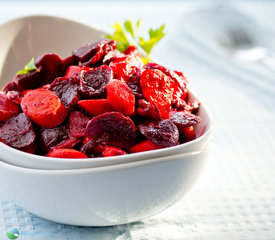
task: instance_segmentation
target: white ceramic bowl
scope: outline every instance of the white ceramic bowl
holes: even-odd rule
[[[40,217],[57,222],[67,224],[87,226],[104,226],[128,223],[140,220],[156,214],[162,211],[177,202],[192,185],[197,178],[205,162],[209,147],[207,146],[197,152],[177,155],[140,161],[118,165],[94,168],[67,170],[42,170],[23,168],[8,164],[0,161],[0,191],[7,197],[23,208]]]
[[[47,52],[54,52],[63,57],[70,56],[72,49],[90,42],[97,41],[103,37],[105,33],[97,28],[73,21],[56,17],[46,16],[28,16],[11,21],[0,26],[0,37],[1,41],[0,50],[0,88],[12,79],[15,73],[25,65],[32,57],[36,57]],[[198,138],[194,141],[177,146],[169,148],[123,156],[105,158],[87,159],[66,159],[48,158],[22,152],[0,143],[0,150],[1,152],[0,159],[5,162],[18,166],[37,169],[71,169],[96,167],[138,161],[145,159],[149,159],[176,154],[198,151],[209,142],[212,124],[208,112],[203,104],[198,113],[203,121],[195,127]],[[191,93],[191,98],[200,100]]]

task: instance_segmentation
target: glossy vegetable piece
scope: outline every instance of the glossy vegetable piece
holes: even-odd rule
[[[55,94],[55,93],[49,90],[43,89],[32,90],[27,92],[27,93],[23,98],[21,102],[21,107],[24,113],[34,122],[41,127],[47,128],[51,128],[56,126],[62,123],[65,119],[67,115],[66,109],[64,105],[61,101]]]
[[[141,86],[142,90],[144,96],[149,102],[157,104],[158,107],[162,109],[166,109],[166,110],[170,109],[172,100],[173,92],[173,83],[171,79],[159,70],[155,70],[147,69],[142,74],[140,81]]]
[[[69,131],[71,136],[76,137],[81,137],[85,136],[87,123],[89,122],[90,118],[86,116],[86,115],[78,111],[75,111],[71,113],[69,119]]]
[[[20,110],[19,105],[18,105],[9,99],[7,95],[4,93],[0,92],[0,121],[4,122],[11,118],[12,117],[18,114],[19,114]]]
[[[165,120],[162,120],[150,122],[145,123],[138,126],[138,129],[141,133],[143,135],[150,141],[158,145],[167,147],[174,146],[179,144],[179,132],[177,126],[167,119],[163,119]]]
[[[109,103],[114,110],[119,112],[125,115],[129,115],[130,116],[134,114],[135,110],[135,97],[132,91],[125,82],[118,80],[113,80],[108,83],[107,88],[107,99]]]
[[[102,153],[104,157],[109,157],[114,156],[125,155],[128,153],[119,148],[113,147],[108,147],[110,146],[106,147],[104,151]]]
[[[73,49],[73,54],[76,58],[78,60],[82,63],[83,66],[94,66],[103,59],[104,55],[105,55],[110,51],[115,50],[116,48],[115,42],[112,40],[102,40],[95,43],[93,43],[87,44],[81,47],[74,50]]]
[[[63,77],[59,77],[54,80],[51,84],[49,88],[49,90],[50,90],[56,94],[65,106],[68,111],[71,111],[77,104],[80,98],[79,91],[79,80],[75,78]]]
[[[121,113],[115,112],[109,112],[107,113],[101,114],[95,117],[88,123],[86,132],[88,137],[93,139],[97,143],[104,145],[112,146],[117,147],[122,149],[126,149],[134,145],[136,136],[135,126],[132,120],[128,117],[123,116]]]
[[[7,121],[4,125],[0,127],[0,141],[12,147],[17,148],[25,148],[29,146],[34,143],[36,135],[35,134],[32,124],[30,120],[24,113],[20,113],[19,115],[13,117]]]
[[[76,78],[80,80],[81,77],[84,71],[91,70],[91,68],[82,66],[72,66],[68,67],[68,68],[66,72],[65,77]]]
[[[88,98],[103,97],[106,93],[106,86],[110,80],[111,80],[113,75],[112,70],[111,68],[105,65],[102,65],[102,66],[89,70],[83,72],[82,77],[80,81],[80,90],[84,96]]]
[[[189,112],[185,111],[171,111],[169,115],[170,116],[170,120],[178,127],[180,131],[184,128],[192,126],[200,122],[200,117],[193,114]]]
[[[47,152],[59,144],[69,139],[70,138],[68,126],[64,124],[61,125],[53,128],[44,128],[40,130],[39,134],[39,138],[40,142],[39,145],[42,151],[46,151]]]
[[[50,54],[45,54],[36,58],[35,63],[37,70],[34,70],[22,75],[16,75],[15,80],[15,81],[21,89],[25,90],[26,89],[35,89],[52,82],[55,78],[61,76],[63,73],[63,62],[59,56],[53,53],[48,53]]]
[[[46,155],[47,157],[60,158],[88,158],[85,154],[76,150],[72,149],[53,149],[48,153]]]
[[[94,116],[96,116],[103,113],[110,112],[113,110],[110,105],[108,100],[106,99],[91,99],[87,100],[82,100],[78,102],[78,105],[83,109],[90,114]]]
[[[131,153],[134,153],[148,151],[164,148],[165,147],[156,144],[148,140],[145,140],[135,145],[129,149],[130,154]]]

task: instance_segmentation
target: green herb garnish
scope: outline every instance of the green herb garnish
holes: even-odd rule
[[[137,23],[133,25],[132,21],[128,20],[126,21],[125,21],[123,25],[117,22],[116,24],[112,26],[115,30],[113,34],[114,35],[106,35],[107,38],[115,40],[117,44],[117,49],[122,52],[126,49],[131,45],[134,45],[137,49],[142,51],[143,55],[144,55],[142,59],[144,63],[146,63],[150,60],[149,56],[153,48],[165,35],[164,31],[165,25],[163,25],[156,29],[150,29],[149,32],[149,39],[145,41],[145,38],[139,36],[139,31],[141,20],[137,21]]]
[[[33,58],[25,65],[24,69],[17,72],[17,75],[21,75],[26,74],[31,71],[37,70],[37,66],[36,68],[34,61],[34,58]]]

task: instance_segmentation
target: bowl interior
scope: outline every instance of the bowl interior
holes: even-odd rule
[[[23,68],[26,63],[32,58],[48,52],[52,52],[56,53],[62,57],[68,57],[71,53],[72,49],[103,38],[105,33],[97,28],[80,23],[62,18],[46,16],[31,16],[29,17],[19,18],[0,26],[0,37],[3,41],[0,46],[0,87],[2,87],[11,80],[18,70]],[[104,166],[112,164],[116,164],[145,159],[149,159],[154,158],[198,150],[206,140],[210,134],[211,120],[208,112],[203,103],[198,113],[201,118],[202,122],[195,126],[195,131],[198,138],[193,141],[173,147],[147,152],[126,155],[106,158],[86,159],[66,159],[48,158],[22,152],[0,143],[0,148],[4,154],[0,157],[3,161],[24,167],[47,169],[65,169],[80,168]],[[191,90],[190,95],[191,100],[196,99],[200,101],[195,94]]]
[[[73,21],[57,17],[47,16],[30,16],[13,20],[0,26],[0,37],[1,41],[0,50],[0,85],[2,87],[11,80],[18,70],[23,69],[26,63],[31,59],[50,52],[55,53],[62,57],[66,57],[71,55],[72,50],[89,42],[96,41],[104,37],[105,33],[97,28],[89,26]]]

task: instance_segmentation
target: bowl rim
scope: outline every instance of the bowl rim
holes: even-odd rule
[[[126,155],[114,156],[110,157],[90,158],[77,159],[73,158],[55,158],[37,155],[29,153],[24,152],[20,150],[13,148],[1,142],[0,143],[0,150],[7,151],[12,154],[16,154],[19,157],[30,157],[34,159],[38,159],[49,162],[49,164],[54,161],[56,163],[62,164],[79,162],[84,163],[89,163],[95,159],[101,162],[114,160],[124,158],[132,159],[135,158],[140,158],[145,156],[152,157],[152,155],[159,154],[169,151],[173,152],[175,150],[187,147],[195,144],[202,141],[210,135],[212,131],[213,125],[213,120],[208,108],[205,103],[200,96],[198,99],[197,95],[189,84],[188,90],[193,96],[201,102],[204,109],[209,119],[209,123],[205,126],[206,130],[200,136],[195,139],[191,141],[174,146],[165,148],[148,151],[135,153],[131,153]],[[22,16],[18,18],[12,19],[0,25],[0,27],[7,24],[18,21],[23,21],[27,19],[34,18],[40,18],[38,17],[47,18],[52,18],[58,20],[68,21],[72,23],[76,23],[84,25],[92,29],[102,32],[104,32],[103,30],[96,26],[91,25],[83,22],[68,18],[51,15],[37,14],[39,15],[30,15]]]
[[[56,170],[48,169],[35,169],[17,166],[1,161],[0,162],[0,168],[7,169],[11,171],[19,172],[25,174],[50,175],[75,175],[88,174],[105,172],[118,171],[133,168],[162,163],[172,161],[174,160],[179,161],[183,161],[191,157],[195,157],[205,152],[211,147],[212,143],[208,142],[203,148],[198,151],[183,153],[161,157],[149,159],[145,159],[138,161],[124,163],[113,165],[95,167],[76,169],[60,169]]]

